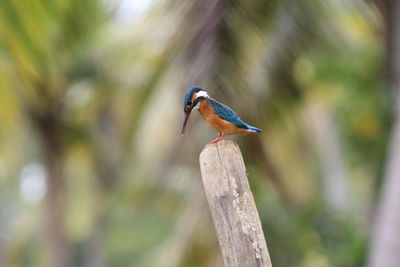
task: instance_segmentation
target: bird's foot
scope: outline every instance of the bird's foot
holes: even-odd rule
[[[220,136],[210,142],[211,144],[214,143],[215,143],[225,138],[224,136]]]

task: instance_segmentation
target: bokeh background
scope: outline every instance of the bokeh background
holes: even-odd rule
[[[264,130],[262,134],[231,138],[238,142],[242,151],[273,263],[276,267],[395,266],[400,262],[400,126],[396,115],[400,110],[396,101],[400,75],[400,5],[397,0],[269,0],[239,1],[219,0],[189,1],[157,0],[0,0],[0,266],[92,267],[115,266],[173,267],[180,266],[222,266],[222,260],[200,178],[198,158],[201,149],[217,135],[195,113],[183,138],[179,133],[183,117],[182,102],[184,90],[194,85],[205,87],[210,95],[233,108],[245,121]]]

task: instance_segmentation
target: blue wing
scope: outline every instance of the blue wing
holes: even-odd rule
[[[222,119],[230,122],[234,124],[238,127],[240,128],[249,129],[249,125],[242,121],[238,115],[231,109],[227,106],[213,99],[209,98],[205,99],[209,105],[211,105],[214,110],[215,114],[218,116]]]

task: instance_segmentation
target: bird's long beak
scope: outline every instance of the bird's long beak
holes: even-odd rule
[[[191,112],[191,110],[190,110],[186,113],[185,114],[185,115],[182,127],[181,134],[182,135],[183,135],[187,124],[187,122],[189,118],[189,116]]]

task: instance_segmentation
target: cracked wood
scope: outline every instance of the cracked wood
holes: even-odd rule
[[[261,224],[252,193],[250,189],[242,156],[239,147],[234,141],[223,140],[214,144],[208,144],[200,155],[200,165],[203,183],[207,199],[211,212],[223,258],[226,267],[261,266],[270,267],[272,266],[265,240]]]

